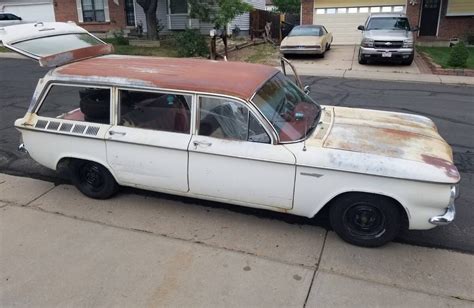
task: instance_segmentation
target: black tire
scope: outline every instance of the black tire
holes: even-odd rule
[[[359,50],[358,59],[358,63],[361,64],[367,64],[367,60],[363,58],[361,53]]]
[[[411,55],[407,60],[403,60],[402,63],[403,65],[407,65],[407,66],[412,64],[414,60],[414,55]]]
[[[102,165],[95,162],[82,160],[74,160],[69,163],[71,179],[76,188],[88,197],[96,199],[105,199],[109,198],[119,191],[119,186],[110,172],[104,167]]]
[[[369,247],[379,247],[393,240],[397,235],[401,228],[401,216],[397,206],[394,201],[384,196],[361,193],[350,193],[342,196],[333,201],[330,207],[330,222],[333,229],[341,238],[347,242],[358,246]]]

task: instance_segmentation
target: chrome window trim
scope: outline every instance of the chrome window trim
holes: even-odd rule
[[[47,93],[51,84],[74,85],[80,87],[89,86],[99,88],[107,88],[116,89],[120,88],[137,90],[150,91],[175,92],[185,95],[196,96],[193,102],[196,109],[195,116],[198,114],[197,101],[197,96],[201,95],[215,97],[227,98],[238,101],[247,106],[251,110],[253,114],[269,135],[271,139],[271,144],[275,145],[280,144],[278,135],[274,128],[262,114],[252,101],[252,98],[256,95],[256,91],[252,96],[249,101],[235,96],[209,92],[185,90],[170,88],[165,88],[150,86],[138,85],[130,86],[115,82],[107,83],[105,80],[98,83],[94,81],[88,81],[87,78],[64,76],[55,76],[51,77],[45,76],[46,83],[42,90],[34,107],[32,113],[36,113],[38,108],[42,103],[45,93]],[[197,125],[197,121],[192,127],[192,134],[196,134],[195,129]],[[118,103],[115,97],[112,105]],[[51,70],[48,74],[53,74],[55,70]],[[270,78],[274,77],[278,72],[270,77]],[[264,82],[257,90],[263,86]]]
[[[39,109],[41,108],[44,102],[52,87],[56,85],[74,87],[90,87],[104,89],[109,89],[110,93],[109,110],[110,114],[109,116],[109,124],[101,123],[95,123],[101,125],[113,125],[113,114],[114,96],[113,98],[114,87],[112,86],[98,85],[94,85],[90,84],[86,85],[78,83],[71,83],[59,82],[51,81],[46,84],[41,93],[37,102],[31,112],[38,116],[46,118],[55,119],[59,120],[56,118],[44,116],[38,114]],[[69,121],[80,122],[94,123],[94,122],[71,120]],[[63,119],[58,119],[61,120]]]
[[[183,134],[188,135],[192,135],[193,129],[192,130],[193,120],[193,111],[194,101],[193,94],[189,93],[184,93],[181,91],[175,90],[177,91],[164,91],[155,89],[151,90],[124,86],[125,87],[114,87],[115,97],[113,104],[116,108],[115,109],[116,114],[114,116],[115,121],[113,125],[119,127],[125,127],[129,128],[142,129],[150,131],[166,132],[171,133]],[[185,133],[179,132],[168,131],[152,129],[148,129],[136,127],[123,126],[118,124],[120,121],[119,117],[120,117],[120,90],[130,91],[145,92],[151,93],[170,94],[188,96],[191,98],[191,103],[190,101],[191,106],[189,106],[190,115],[189,132]]]
[[[247,109],[250,114],[252,114],[259,123],[264,129],[266,133],[270,139],[270,143],[267,144],[277,145],[275,136],[271,134],[268,127],[264,123],[260,117],[259,119],[259,113],[255,110],[257,110],[253,104],[248,101],[243,100],[235,97],[223,95],[213,94],[207,94],[201,93],[196,95],[196,100],[195,135],[198,136],[198,125],[200,122],[200,100],[199,102],[200,97],[205,97],[217,99],[230,99],[233,101],[242,105]],[[238,140],[236,141],[253,142],[246,140]],[[247,119],[250,120],[250,117]]]

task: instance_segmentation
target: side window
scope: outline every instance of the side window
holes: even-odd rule
[[[119,125],[129,127],[181,133],[189,133],[191,117],[190,115],[192,96],[187,95],[153,92],[136,91],[128,90],[119,90],[120,102],[120,114]]]
[[[110,123],[110,89],[86,87],[82,87],[58,85],[53,85],[50,89],[38,111],[38,115],[48,117],[52,117],[62,119],[108,124]]]
[[[247,141],[263,143],[270,143],[270,138],[264,129],[255,117],[250,113],[248,108],[242,104],[226,99],[206,97],[199,97],[199,103],[200,111],[198,135],[215,137],[216,138]]]

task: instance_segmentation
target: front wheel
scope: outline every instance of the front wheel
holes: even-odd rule
[[[361,64],[367,64],[367,60],[363,57],[361,52],[359,50],[358,59],[358,63]]]
[[[369,194],[355,193],[341,196],[333,202],[330,208],[330,223],[335,232],[344,240],[354,245],[368,247],[376,247],[381,246],[393,240],[397,235],[401,227],[401,217],[396,204],[390,199],[383,196]]]
[[[86,196],[97,199],[106,199],[118,192],[119,186],[110,172],[100,164],[91,161],[75,160],[70,163],[70,169],[71,179],[76,188],[82,192]]]

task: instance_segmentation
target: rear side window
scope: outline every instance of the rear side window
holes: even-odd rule
[[[190,95],[176,94],[172,93],[152,92],[125,90],[120,90],[120,114],[119,125],[136,128],[146,129],[179,133],[190,133],[191,113],[190,115],[192,96]]]
[[[83,87],[57,85],[53,85],[50,89],[37,113],[41,116],[69,120],[108,124],[110,123],[110,89],[105,88]]]

